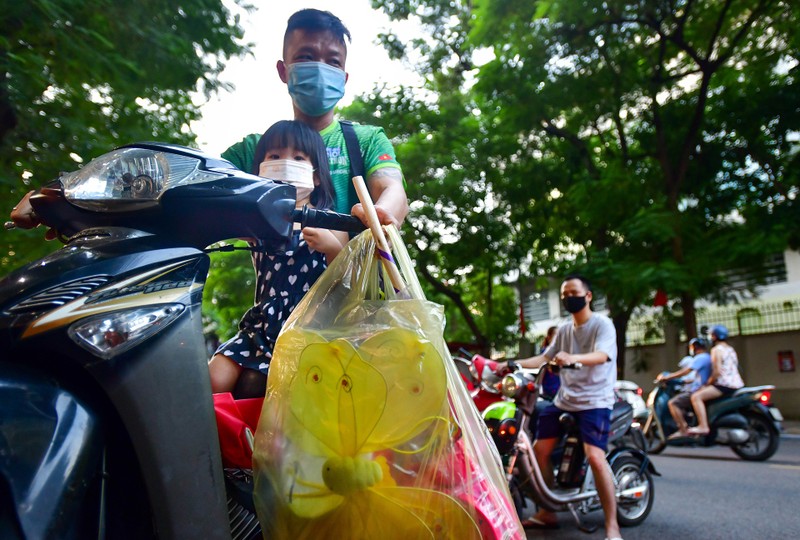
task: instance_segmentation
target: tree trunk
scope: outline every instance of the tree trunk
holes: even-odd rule
[[[4,70],[0,75],[0,145],[7,135],[16,127],[18,123],[16,113],[11,103],[7,89],[7,76]],[[6,59],[4,53],[2,58]]]
[[[697,329],[696,312],[694,302],[694,296],[687,292],[681,293],[681,303],[683,314],[684,329],[688,340],[697,336]]]
[[[617,352],[617,379],[624,379],[625,373],[625,353],[626,341],[625,337],[628,323],[632,312],[631,310],[621,310],[623,311],[610,313],[616,332]]]
[[[427,269],[424,265],[418,265],[417,269],[426,281],[430,283],[435,290],[443,294],[452,300],[456,307],[463,316],[465,321],[472,332],[481,354],[488,357],[490,353],[490,342],[478,326],[470,311],[459,294],[448,287],[435,278]]]
[[[493,326],[493,286],[491,269],[487,270],[487,306],[484,332],[488,335],[490,343],[493,345],[495,340],[491,337]]]

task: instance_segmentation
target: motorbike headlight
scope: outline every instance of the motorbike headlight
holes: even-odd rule
[[[109,359],[122,353],[137,345],[175,320],[184,310],[184,304],[174,303],[170,304],[151,306],[105,314],[80,321],[70,327],[68,334],[73,341],[93,354],[103,359]]]
[[[136,147],[117,149],[93,160],[81,169],[61,177],[61,182],[65,196],[74,205],[85,209],[99,211],[129,211],[133,209],[156,205],[159,199],[168,189],[182,185],[201,183],[215,180],[225,177],[223,173],[212,172],[201,169],[202,161],[194,157],[183,155]]]
[[[519,387],[517,379],[514,375],[507,375],[502,379],[501,386],[501,391],[504,396],[513,398],[516,394]]]

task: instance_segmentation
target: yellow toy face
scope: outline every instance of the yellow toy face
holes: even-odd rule
[[[411,439],[429,427],[432,422],[441,421],[447,414],[445,370],[441,358],[430,343],[420,341],[412,332],[394,329],[373,336],[362,343],[357,351],[345,340],[308,344],[300,354],[296,374],[289,391],[291,419],[288,423],[294,439],[307,452],[317,455],[352,456],[392,448]]]
[[[283,432],[288,442],[284,464],[287,477],[284,496],[295,519],[308,519],[316,537],[405,538],[466,538],[479,537],[475,523],[457,500],[436,490],[397,486],[391,475],[389,459],[397,453],[419,455],[422,462],[426,451],[437,446],[435,442],[447,434],[449,425],[446,373],[443,360],[433,345],[407,330],[393,329],[376,333],[355,347],[347,340],[326,341],[317,334],[291,330],[282,335],[274,354],[281,362],[280,370],[270,374],[270,399],[287,399],[289,411],[283,421]],[[281,384],[289,390],[280,392]]]

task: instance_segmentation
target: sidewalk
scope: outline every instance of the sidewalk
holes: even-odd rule
[[[800,436],[800,421],[792,420],[786,420],[782,423],[783,427],[783,435],[787,435]]]

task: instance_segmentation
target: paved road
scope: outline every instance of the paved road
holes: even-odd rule
[[[622,529],[625,540],[676,539],[729,540],[780,539],[800,538],[800,436],[782,436],[779,452],[767,462],[755,463],[742,461],[727,448],[693,449],[668,449],[662,454],[653,456],[654,464],[662,476],[655,479],[656,496],[653,509],[646,521],[638,527]],[[561,528],[554,531],[528,531],[527,539],[603,539],[602,514],[597,512],[587,517],[587,522],[599,524],[601,528],[593,534],[581,533],[568,514],[560,514]]]

